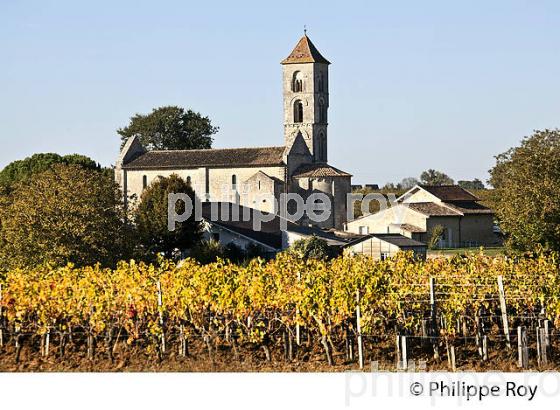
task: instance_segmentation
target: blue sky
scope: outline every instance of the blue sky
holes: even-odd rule
[[[282,125],[281,60],[289,54],[307,24],[309,37],[330,62],[329,163],[352,173],[356,183],[383,183],[421,174],[426,168],[438,168],[456,179],[486,178],[496,156],[536,129],[560,127],[560,1],[334,1],[194,1],[32,1],[0,0],[0,167],[36,152],[83,153],[106,165],[113,163],[120,145],[116,129],[127,124],[131,114],[148,112],[154,107],[174,104],[202,112],[220,127],[214,147],[281,145],[283,141]]]

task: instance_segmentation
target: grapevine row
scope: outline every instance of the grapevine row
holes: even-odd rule
[[[420,261],[405,253],[381,262],[365,257],[342,257],[329,261],[299,259],[286,253],[269,262],[257,258],[243,267],[221,260],[204,266],[188,258],[177,265],[166,260],[150,265],[133,261],[120,263],[116,269],[104,269],[97,266],[77,268],[70,265],[62,268],[42,267],[31,270],[15,270],[7,272],[2,281],[1,303],[2,329],[11,334],[32,334],[43,336],[56,333],[64,335],[79,331],[88,334],[88,341],[112,339],[116,333],[125,335],[129,344],[150,335],[144,348],[164,355],[166,334],[179,334],[184,352],[190,339],[201,338],[209,344],[228,343],[237,346],[251,344],[266,349],[282,335],[293,338],[297,329],[303,329],[316,336],[331,362],[330,350],[337,347],[332,335],[356,335],[356,304],[359,299],[361,314],[360,324],[362,334],[391,334],[396,328],[401,333],[416,335],[430,311],[429,279],[433,278],[438,285],[435,296],[442,321],[441,336],[451,340],[456,337],[458,320],[468,320],[473,324],[482,311],[489,316],[500,310],[496,277],[503,276],[510,314],[524,317],[546,310],[546,314],[556,325],[560,324],[560,284],[556,254],[540,254],[525,258],[488,257],[481,254],[460,258]]]

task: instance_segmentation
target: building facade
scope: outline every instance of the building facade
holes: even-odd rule
[[[358,234],[397,233],[424,243],[428,242],[432,232],[437,225],[444,230],[439,240],[439,247],[463,247],[500,245],[500,240],[494,232],[494,211],[478,203],[478,199],[471,193],[458,186],[451,185],[445,186],[435,186],[417,185],[398,198],[394,205],[376,213],[367,215],[347,223],[346,231]]]
[[[327,139],[329,98],[328,87],[328,68],[330,63],[324,58],[305,34],[287,58],[282,61],[283,77],[284,123],[284,145],[268,147],[170,151],[172,150],[147,151],[135,137],[128,140],[121,151],[115,167],[116,179],[124,194],[126,203],[131,206],[140,198],[142,193],[155,179],[176,174],[189,182],[202,202],[229,202],[275,214],[281,213],[297,223],[311,224],[321,228],[342,228],[347,219],[347,194],[351,192],[351,175],[328,164],[328,143]],[[293,208],[296,202],[288,202],[284,207],[280,196],[290,193],[297,194],[305,201],[316,198],[313,194],[325,194],[329,207],[319,223],[310,219],[308,214],[299,215]]]

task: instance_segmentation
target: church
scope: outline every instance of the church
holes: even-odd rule
[[[316,224],[304,215],[293,222],[325,229],[342,229],[347,220],[347,196],[351,191],[351,175],[328,164],[329,61],[323,57],[306,34],[299,41],[289,56],[281,62],[283,74],[284,145],[277,146],[194,150],[146,150],[136,138],[129,139],[124,146],[116,163],[115,171],[116,179],[124,194],[126,204],[138,199],[145,188],[158,177],[176,174],[192,185],[198,198],[203,202],[229,202],[265,212],[279,214],[280,195],[290,193],[296,194],[305,200],[313,194],[325,194],[330,200],[331,208],[328,218]]]

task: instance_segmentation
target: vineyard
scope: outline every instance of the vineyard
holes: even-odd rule
[[[341,257],[330,261],[300,260],[288,254],[280,254],[271,262],[257,259],[243,266],[221,261],[204,266],[188,259],[177,265],[164,260],[155,265],[123,261],[115,270],[92,267],[41,268],[6,272],[1,282],[0,307],[0,352],[4,369],[7,362],[20,363],[38,358],[48,358],[51,363],[78,356],[85,360],[108,363],[108,368],[127,352],[141,355],[154,363],[181,362],[181,358],[215,363],[226,357],[233,365],[249,361],[255,364],[251,369],[274,369],[274,363],[319,363],[316,369],[327,370],[368,368],[374,361],[389,369],[411,367],[410,362],[425,361],[430,368],[467,368],[477,362],[481,367],[498,366],[502,369],[555,367],[555,326],[560,325],[560,284],[556,254],[538,254],[518,258],[490,257],[479,255],[418,261],[405,254],[383,261],[374,261],[365,257]]]

